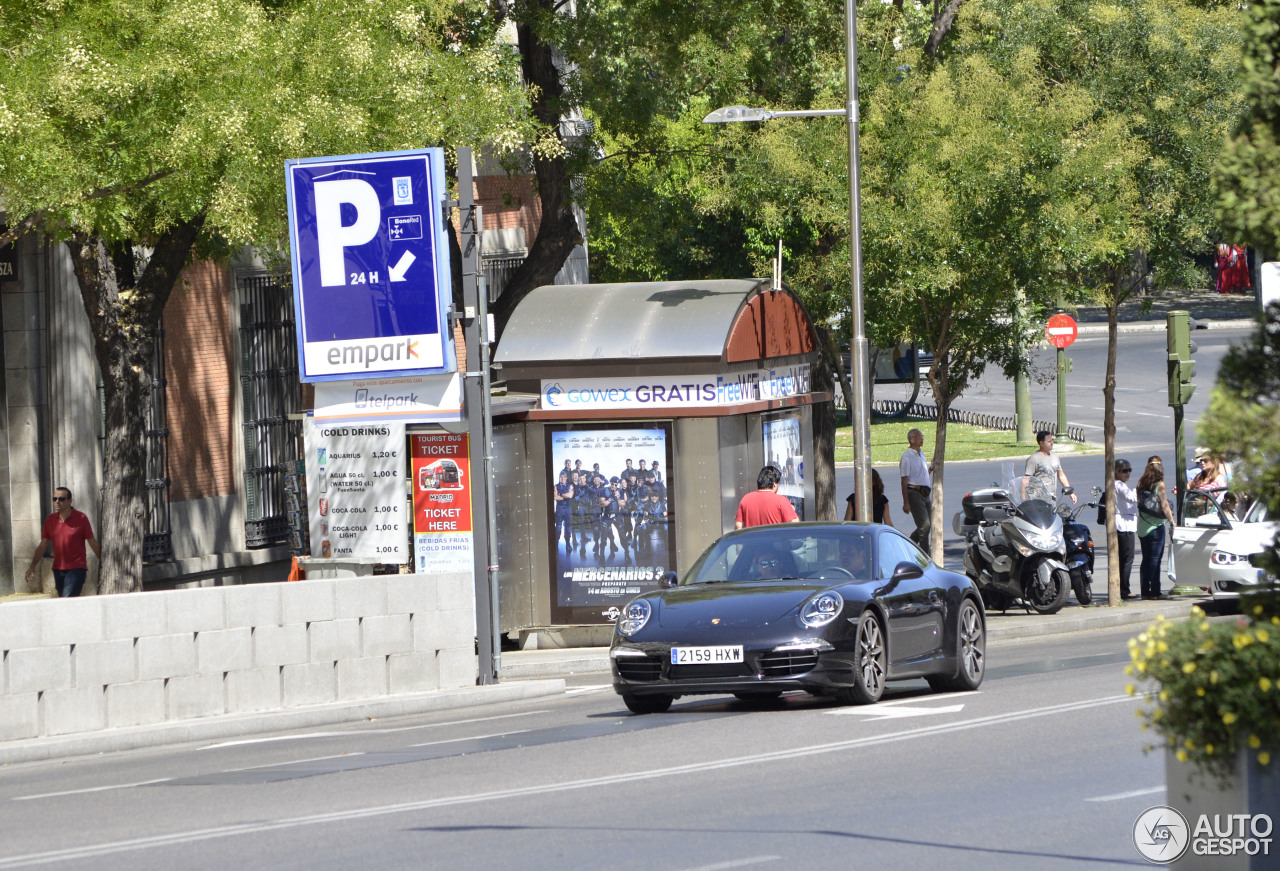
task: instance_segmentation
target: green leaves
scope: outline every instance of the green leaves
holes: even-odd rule
[[[301,0],[269,6],[249,0],[70,0],[60,4],[6,4],[1,48],[16,62],[0,67],[0,189],[10,215],[44,214],[44,226],[59,236],[78,228],[112,239],[148,240],[173,224],[206,210],[205,233],[234,244],[274,245],[284,237],[284,161],[290,158],[418,147],[496,142],[511,147],[533,137],[525,97],[511,53],[494,44],[467,48],[449,43],[444,28],[453,5],[443,0],[420,2]]]

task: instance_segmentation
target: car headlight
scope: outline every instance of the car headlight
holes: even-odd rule
[[[1213,550],[1210,556],[1210,564],[1217,566],[1233,566],[1249,562],[1248,556],[1242,555],[1220,550]]]
[[[826,625],[836,619],[844,604],[841,596],[834,592],[825,592],[807,601],[801,611],[800,618],[803,624],[810,627],[818,627]]]
[[[647,600],[639,599],[626,605],[616,624],[617,631],[624,636],[631,636],[640,631],[651,617],[652,608]]]

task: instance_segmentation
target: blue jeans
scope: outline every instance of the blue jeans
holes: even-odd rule
[[[1142,561],[1140,568],[1141,596],[1157,596],[1161,594],[1161,580],[1162,562],[1165,540],[1165,527],[1161,525],[1140,538]]]
[[[66,570],[53,570],[54,577],[58,591],[59,597],[79,597],[86,579],[87,573],[86,567]]]

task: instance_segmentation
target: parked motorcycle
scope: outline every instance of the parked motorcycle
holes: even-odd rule
[[[1062,520],[1065,543],[1065,554],[1064,561],[1069,571],[1072,589],[1080,606],[1089,605],[1092,600],[1092,576],[1094,568],[1094,548],[1089,525],[1077,520],[1079,513],[1086,508],[1098,508],[1102,489],[1096,486],[1090,491],[1093,501],[1081,503],[1073,507],[1068,500],[1060,500],[1057,511]]]
[[[977,490],[963,496],[962,511],[953,517],[953,529],[968,541],[964,556],[965,572],[977,585],[988,609],[1005,610],[1019,600],[1030,610],[1043,614],[1054,614],[1064,606],[1071,588],[1071,574],[1067,564],[1063,520],[1045,493],[1033,490],[1021,497],[1021,479],[1015,479],[1010,487],[994,487]]]

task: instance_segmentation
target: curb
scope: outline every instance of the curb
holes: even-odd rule
[[[1250,328],[1256,326],[1257,322],[1249,317],[1239,319],[1197,321],[1197,328],[1216,330]],[[1161,332],[1166,331],[1166,323],[1162,321],[1140,321],[1117,324],[1117,329],[1119,334],[1130,333]],[[1107,335],[1107,324],[1103,323],[1090,322],[1077,324],[1077,336]]]
[[[1151,605],[1134,604],[1111,607],[1074,607],[1054,615],[1031,615],[1011,609],[1008,613],[987,612],[987,638],[993,642],[1026,639],[1123,626],[1146,626],[1162,615],[1167,620],[1182,619],[1190,614],[1178,612],[1204,600],[1195,597],[1181,600],[1170,600]],[[561,659],[550,656],[524,658],[523,653],[506,653],[501,671],[502,680],[520,680],[537,677],[566,676],[577,674],[607,674],[609,670],[608,648],[576,649]]]
[[[364,720],[420,714],[471,706],[495,704],[563,694],[566,686],[563,679],[546,679],[505,684],[495,684],[285,710],[223,716],[62,736],[17,740],[0,744],[0,765],[41,761],[247,736],[255,736],[274,731],[358,722]]]

